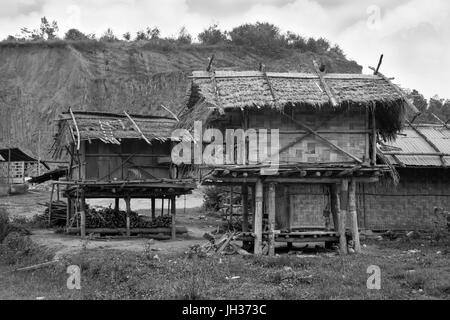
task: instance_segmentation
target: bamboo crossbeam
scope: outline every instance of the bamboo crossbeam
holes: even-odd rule
[[[151,143],[144,134],[141,130],[137,124],[132,118],[126,111],[123,111],[124,113],[132,123],[136,129],[141,135],[144,140],[149,144],[151,145]]]

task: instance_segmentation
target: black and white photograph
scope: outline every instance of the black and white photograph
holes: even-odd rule
[[[0,300],[42,300],[139,300],[175,319],[237,319],[254,318],[275,319],[283,311],[311,300],[417,300],[450,300],[450,1],[440,0],[51,0],[0,0]]]

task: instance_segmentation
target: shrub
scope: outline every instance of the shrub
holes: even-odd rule
[[[65,34],[64,39],[67,40],[77,41],[88,40],[88,38],[85,34],[80,31],[76,29],[72,28],[73,29],[69,29]]]
[[[118,41],[117,37],[114,34],[111,28],[108,28],[102,36],[101,35],[100,41],[109,42],[111,42]]]
[[[237,27],[233,29],[229,34],[231,38],[232,43],[239,45],[245,45],[253,47],[257,49],[263,50],[267,53],[271,53],[278,52],[281,47],[286,47],[287,42],[284,36],[280,34],[279,28],[273,24],[257,22],[256,24],[245,24]]]
[[[0,208],[0,244],[8,234],[9,232],[9,219],[8,214],[5,208],[1,207]]]
[[[226,32],[223,32],[219,29],[218,28],[217,24],[215,24],[206,29],[198,35],[198,38],[201,43],[206,44],[212,45],[224,42],[227,38],[226,36]]]
[[[180,30],[178,34],[177,41],[178,43],[183,44],[191,44],[192,42],[192,36],[188,33],[187,29],[183,26]]]
[[[10,232],[3,240],[3,241],[0,245],[0,263],[11,265],[25,265],[34,264],[50,260],[52,256],[51,252],[45,249],[45,248],[34,243],[29,236],[23,236],[16,232]]]

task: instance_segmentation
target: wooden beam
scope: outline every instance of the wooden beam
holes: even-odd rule
[[[263,212],[263,184],[261,179],[257,179],[255,187],[255,201],[254,232],[255,236],[254,243],[254,254],[258,255],[262,255],[262,234]]]
[[[275,215],[276,207],[275,209],[276,193],[275,185],[274,183],[270,183],[268,187],[268,202],[267,206],[268,214],[269,239],[268,243],[269,247],[269,251],[268,252],[269,256],[273,256],[275,253]]]
[[[349,217],[351,221],[351,225],[352,237],[354,244],[354,249],[356,253],[361,253],[361,249],[359,233],[357,214],[356,205],[356,183],[354,179],[350,180],[349,189],[348,195],[349,193],[348,205]]]
[[[125,197],[126,209],[126,235],[129,236],[131,235],[130,215],[131,213],[131,201],[130,197]]]
[[[342,179],[341,181],[340,192],[340,200],[339,223],[339,236],[340,250],[341,254],[347,254],[347,250],[346,229],[346,212],[348,200],[348,180],[346,179]]]
[[[324,90],[327,95],[332,106],[335,108],[339,106],[339,102],[338,100],[332,92],[331,89],[325,81],[321,71],[320,71],[316,61],[314,59],[313,61],[313,65],[316,73],[319,78],[321,84],[324,89]]]
[[[381,54],[379,60],[378,64],[375,71],[374,72],[375,75],[379,74],[378,73],[383,60],[383,56],[385,55]]]
[[[114,209],[115,211],[119,211],[120,207],[119,203],[120,199],[119,198],[115,198],[115,205]]]

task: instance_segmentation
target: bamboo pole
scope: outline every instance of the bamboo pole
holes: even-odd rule
[[[80,204],[81,208],[80,213],[80,228],[81,238],[83,238],[83,240],[86,236],[86,220],[85,205],[85,201],[84,190],[81,190],[80,197]]]
[[[129,236],[131,235],[130,225],[130,221],[131,205],[131,201],[130,197],[125,197],[126,209],[126,235]]]
[[[342,179],[341,183],[340,194],[340,200],[339,223],[339,234],[340,250],[341,254],[347,254],[347,250],[346,229],[346,211],[348,199],[348,180],[346,179]]]
[[[171,234],[172,240],[176,240],[176,202],[175,196],[172,196],[171,199],[171,220],[172,224],[171,229]]]
[[[275,209],[275,205],[276,193],[275,186],[274,182],[269,184],[268,193],[268,215],[269,237],[269,256],[273,256],[275,253]]]
[[[152,219],[153,221],[156,217],[155,199],[153,196],[151,199],[151,213]]]
[[[262,233],[263,211],[263,183],[259,177],[256,182],[255,189],[255,207],[254,230],[255,237],[254,248],[254,254],[258,255],[262,254]]]
[[[352,230],[352,236],[354,244],[354,248],[356,253],[360,253],[361,252],[361,248],[359,235],[358,224],[357,216],[356,203],[356,183],[354,179],[353,178],[350,182],[349,187],[349,202],[348,204],[349,216],[351,220]]]

